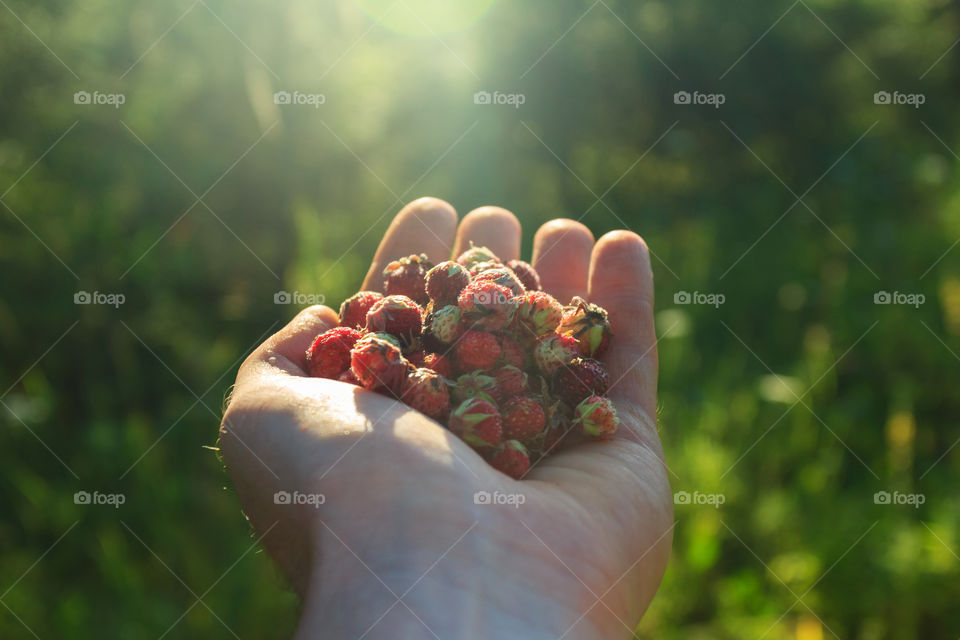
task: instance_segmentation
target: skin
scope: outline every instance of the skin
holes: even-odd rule
[[[629,638],[657,590],[670,554],[673,525],[672,498],[655,421],[657,356],[653,318],[653,282],[646,242],[630,231],[613,231],[595,241],[590,231],[577,221],[558,219],[541,226],[534,239],[533,260],[545,290],[565,303],[575,294],[607,308],[616,338],[605,359],[612,385],[610,393],[623,424],[612,440],[572,444],[537,464],[523,481],[513,480],[489,467],[474,451],[434,421],[394,400],[341,382],[306,377],[304,352],[315,336],[338,323],[335,311],[323,306],[308,307],[249,356],[241,368],[220,432],[222,454],[253,530],[303,600],[302,613],[294,638],[464,638]],[[520,257],[521,226],[512,213],[494,206],[473,210],[458,223],[455,209],[439,199],[421,198],[403,208],[385,233],[363,287],[380,291],[382,266],[400,256],[424,252],[437,263],[475,244],[490,247],[503,261]],[[275,504],[276,491],[324,495],[322,506]],[[475,492],[519,494],[524,504],[476,504]]]

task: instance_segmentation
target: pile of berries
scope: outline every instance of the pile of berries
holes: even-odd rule
[[[426,255],[413,255],[390,263],[384,271],[384,294],[363,290],[344,301],[340,309],[340,325],[319,335],[307,351],[308,370],[311,376],[335,379],[390,396],[442,423],[500,471],[519,479],[537,459],[550,453],[568,433],[575,430],[592,439],[610,438],[620,423],[611,401],[605,397],[609,384],[608,373],[598,358],[608,349],[612,336],[606,310],[576,297],[565,307],[541,289],[538,273],[527,263],[516,259],[504,263],[487,248],[474,246],[454,260],[432,265]]]

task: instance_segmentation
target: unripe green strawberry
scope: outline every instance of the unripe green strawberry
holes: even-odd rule
[[[471,244],[471,247],[461,254],[455,261],[469,269],[476,263],[483,262],[493,262],[500,263],[499,258],[489,249],[485,247],[476,247]]]
[[[619,419],[612,402],[607,398],[599,396],[590,396],[582,401],[576,408],[574,414],[574,425],[579,427],[584,434],[595,439],[609,439],[619,426]]]
[[[461,313],[459,307],[455,305],[447,305],[435,311],[429,315],[429,329],[430,333],[435,339],[444,344],[451,344],[459,337],[461,328],[460,325]]]
[[[579,354],[577,340],[569,335],[563,335],[554,333],[543,336],[539,338],[534,348],[534,357],[537,365],[542,374],[549,377],[557,367],[568,364],[571,360]]]

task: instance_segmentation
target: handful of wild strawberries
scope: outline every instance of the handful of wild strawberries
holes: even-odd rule
[[[591,439],[610,438],[620,423],[611,401],[605,397],[610,382],[607,371],[597,359],[608,347],[612,336],[606,310],[577,297],[566,307],[541,289],[539,277],[531,265],[516,259],[505,264],[487,248],[473,246],[455,260],[432,265],[423,253],[391,262],[384,271],[386,295],[362,290],[343,302],[340,309],[340,325],[319,335],[306,352],[310,376],[336,379],[393,397],[445,425],[500,471],[519,480],[529,469],[532,461],[549,454],[567,433],[575,429]]]

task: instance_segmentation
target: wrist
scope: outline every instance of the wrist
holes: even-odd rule
[[[616,620],[583,589],[572,587],[570,572],[540,554],[544,547],[508,548],[492,542],[482,522],[450,549],[458,534],[454,534],[441,547],[418,553],[408,544],[393,540],[384,544],[353,545],[327,529],[311,572],[310,587],[305,595],[296,640],[319,637],[363,638],[369,640],[404,638],[412,640],[494,638],[505,640],[555,640],[560,637],[609,640],[632,635],[624,624]],[[405,549],[402,555],[382,549]],[[468,522],[459,528],[460,534],[470,526]]]

